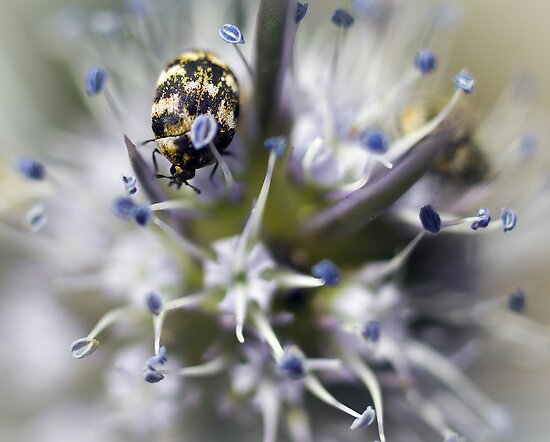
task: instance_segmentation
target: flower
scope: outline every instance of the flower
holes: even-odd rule
[[[24,206],[22,244],[40,247],[40,268],[63,299],[70,297],[72,330],[77,338],[69,348],[78,363],[71,386],[103,387],[95,375],[106,376],[114,425],[105,430],[113,440],[129,434],[137,440],[168,431],[143,415],[184,422],[185,434],[215,440],[211,433],[223,420],[235,437],[276,441],[288,434],[296,440],[406,440],[425,437],[449,442],[466,439],[480,442],[507,432],[512,420],[503,408],[467,377],[464,360],[484,337],[517,341],[527,336],[537,351],[546,331],[524,315],[525,295],[520,289],[508,296],[485,297],[480,286],[470,283],[491,264],[497,276],[507,272],[507,261],[518,262],[516,247],[505,248],[500,261],[493,258],[494,250],[520,240],[527,207],[514,183],[516,160],[507,162],[497,149],[508,144],[522,150],[522,161],[531,161],[525,134],[521,124],[508,124],[499,132],[500,118],[472,123],[468,117],[477,83],[466,69],[451,77],[441,70],[449,54],[432,37],[423,43],[438,52],[393,41],[398,29],[399,40],[420,43],[424,27],[438,32],[440,25],[397,2],[353,1],[353,9],[315,10],[325,17],[322,24],[313,22],[315,5],[261,0],[255,11],[215,7],[209,0],[176,6],[129,1],[124,12],[107,11],[70,18],[74,35],[59,48],[64,55],[88,53],[81,48],[99,48],[102,68],[88,55],[71,65],[100,135],[85,136],[78,127],[70,138],[54,132],[52,144],[60,143],[59,155],[21,162],[11,172],[28,186],[41,186],[39,191],[21,191],[16,205]],[[155,101],[155,113],[173,133],[156,146],[150,130],[151,93],[161,67],[181,50],[174,29],[187,33],[185,39],[216,54],[187,50],[192,70],[175,62],[159,75],[173,90]],[[242,116],[229,115],[217,82],[236,83],[225,71],[231,68],[239,82]],[[175,164],[187,166],[195,175],[182,189],[171,188],[155,178],[173,178]],[[236,135],[227,149],[218,149],[215,141],[225,121],[233,121]],[[471,240],[483,245],[477,256],[464,247]],[[431,83],[445,75],[442,97]],[[370,39],[379,43],[360,52],[359,43]],[[491,220],[490,210],[514,204],[501,210],[500,219]],[[304,28],[314,29],[317,41],[308,41]],[[220,166],[226,186],[220,186],[215,171]],[[324,404],[312,406],[310,397]]]

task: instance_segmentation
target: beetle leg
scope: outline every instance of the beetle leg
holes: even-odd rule
[[[159,153],[161,152],[157,149],[154,149],[152,153],[152,159],[153,161],[155,174],[158,175],[158,166],[155,154]]]
[[[183,183],[195,191],[196,194],[200,194],[201,192],[198,188],[190,184],[186,181],[183,181]],[[181,183],[179,183],[179,186],[181,186]]]

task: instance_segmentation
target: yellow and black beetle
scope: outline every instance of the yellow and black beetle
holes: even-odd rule
[[[231,142],[235,133],[239,112],[239,87],[236,77],[224,62],[209,52],[191,50],[182,53],[167,65],[160,75],[155,89],[151,114],[152,128],[157,146],[153,153],[155,172],[158,172],[155,154],[160,153],[171,162],[170,176],[156,174],[160,178],[168,178],[170,183],[179,186],[186,184],[198,192],[196,188],[187,182],[195,176],[196,170],[214,163],[215,159],[210,149],[194,149],[190,136],[191,125],[197,116],[204,114],[212,114],[218,125],[218,131],[213,141],[214,146],[221,153]]]

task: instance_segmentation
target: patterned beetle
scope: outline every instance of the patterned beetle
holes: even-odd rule
[[[218,132],[213,141],[215,147],[221,154],[233,139],[239,114],[239,87],[236,77],[224,62],[209,52],[193,50],[184,52],[166,66],[159,76],[154,94],[151,116],[152,120],[152,128],[157,146],[153,153],[155,172],[159,172],[155,154],[160,153],[171,162],[170,177],[156,173],[157,178],[168,178],[178,189],[183,183],[200,193],[198,189],[187,182],[195,176],[196,170],[216,162],[210,149],[195,149],[191,143],[190,132],[191,125],[197,116],[203,114],[212,114],[218,125]]]

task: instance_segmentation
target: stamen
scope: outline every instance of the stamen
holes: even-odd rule
[[[93,96],[97,95],[103,91],[106,85],[108,78],[108,73],[102,68],[94,65],[90,67],[90,68],[87,74],[86,81],[86,92],[89,96]]]
[[[263,423],[263,442],[277,442],[277,427],[281,405],[278,390],[274,384],[268,381],[265,381],[260,384],[256,398],[257,403],[258,403],[262,413]]]
[[[436,60],[434,54],[428,51],[422,50],[416,53],[414,62],[415,68],[411,68],[406,71],[396,85],[389,90],[385,95],[371,98],[359,112],[352,125],[352,129],[359,130],[364,126],[385,117],[389,108],[391,114],[402,92],[408,88],[422,76],[427,74],[436,68]]]
[[[521,289],[518,288],[516,292],[511,293],[508,298],[508,306],[511,311],[518,313],[524,313],[526,306],[526,299],[525,292]]]
[[[30,208],[26,214],[23,220],[23,225],[28,231],[32,233],[36,233],[42,229],[47,223],[48,217],[45,206],[41,203],[37,203]]]
[[[153,319],[154,335],[154,344],[155,352],[158,352],[160,348],[160,340],[162,332],[162,328],[167,314],[171,310],[188,308],[201,304],[209,295],[202,293],[184,296],[168,302],[163,302],[159,295],[152,293],[147,296],[147,305],[151,313],[155,315]]]
[[[219,356],[205,363],[194,366],[185,367],[178,370],[168,369],[162,369],[158,370],[159,373],[165,375],[175,375],[185,377],[191,377],[195,378],[208,377],[221,373],[227,366],[227,359],[223,356]]]
[[[155,353],[158,353],[160,349],[160,342],[162,331],[163,326],[166,315],[166,311],[161,311],[159,314],[153,317],[154,342],[154,349]]]
[[[368,406],[361,416],[355,420],[352,424],[350,428],[351,430],[360,429],[369,426],[374,422],[376,414],[374,410],[371,406]]]
[[[341,370],[343,367],[342,361],[338,359],[330,359],[326,358],[322,359],[315,359],[307,358],[304,362],[306,372],[317,371],[334,371]]]
[[[278,137],[265,140],[264,144],[270,151],[266,175],[257,200],[245,226],[243,232],[240,236],[238,241],[235,259],[234,273],[239,274],[244,268],[244,264],[247,252],[250,248],[251,244],[255,242],[258,236],[269,191],[277,158],[281,157],[284,151],[286,141],[283,137]]]
[[[143,368],[143,374],[144,380],[150,383],[157,383],[164,379],[164,375],[156,368],[159,366],[165,364],[167,360],[165,347],[161,347],[155,350],[155,355],[149,358],[146,362]]]
[[[324,143],[323,137],[316,137],[313,141],[309,146],[306,151],[302,159],[302,168],[304,175],[304,180],[309,183],[315,182],[313,175],[313,165],[316,158],[320,150]]]
[[[457,89],[445,107],[431,120],[416,130],[393,142],[389,147],[387,156],[389,161],[393,162],[409,151],[414,146],[421,140],[434,130],[448,117],[455,107],[463,94],[463,89]]]
[[[120,307],[112,310],[103,315],[92,330],[85,338],[91,339],[95,338],[99,333],[111,325],[118,321],[122,319],[127,319],[134,318],[142,316],[143,311],[134,307]]]
[[[156,216],[152,216],[152,222],[157,226],[172,239],[177,243],[190,255],[194,258],[200,261],[205,261],[212,258],[212,253],[208,251],[193,243],[181,235],[170,226]]]
[[[419,217],[422,225],[425,231],[430,233],[435,234],[439,232],[441,228],[441,218],[440,216],[431,205],[427,205],[422,207],[419,213]]]
[[[411,387],[406,391],[405,396],[406,400],[411,404],[418,416],[422,419],[445,439],[451,435],[455,434],[452,429],[448,425],[444,416],[440,409],[431,402],[422,396],[416,389]]]
[[[276,363],[280,363],[284,356],[285,356],[285,352],[279,341],[276,336],[269,322],[263,313],[259,308],[254,308],[251,314],[259,334],[267,344],[271,347],[272,353]]]
[[[370,128],[363,131],[360,137],[361,146],[368,150],[368,151],[372,153],[381,155],[387,152],[388,148],[388,141],[386,136],[382,130],[374,128]]]
[[[372,398],[376,412],[376,415],[380,442],[386,442],[383,419],[383,400],[381,388],[376,376],[369,366],[360,359],[357,354],[349,350],[346,350],[347,346],[342,346],[342,349],[345,350],[344,357],[344,362],[364,384]]]
[[[309,391],[318,398],[322,401],[348,414],[356,419],[360,419],[362,416],[361,414],[343,404],[330,394],[315,376],[309,374],[303,380],[304,384]]]
[[[311,270],[312,274],[317,278],[323,281],[326,285],[333,286],[337,286],[340,282],[340,272],[338,268],[331,260],[325,259],[314,265]]]
[[[124,185],[126,190],[129,195],[134,195],[136,192],[137,194],[136,180],[134,177],[128,176],[123,176],[122,179]]]
[[[361,331],[362,336],[368,341],[373,342],[377,342],[380,336],[381,328],[380,322],[375,320],[370,321],[366,322]]]
[[[112,204],[112,210],[114,214],[122,219],[126,220],[130,220],[134,213],[137,206],[133,201],[133,200],[127,197],[121,197],[115,199]]]
[[[254,73],[251,67],[246,60],[242,52],[239,47],[239,45],[244,45],[245,41],[243,36],[240,30],[237,26],[230,24],[224,24],[219,30],[219,34],[222,39],[226,42],[230,44],[234,47],[245,66],[249,74],[252,79],[254,78]]]
[[[514,229],[516,225],[517,221],[517,217],[513,209],[507,208],[502,208],[500,218],[503,229],[505,233]]]
[[[126,319],[139,316],[144,312],[132,307],[121,307],[110,311],[103,315],[89,334],[85,337],[75,340],[71,345],[70,349],[73,356],[78,359],[83,358],[93,353],[99,345],[99,341],[95,338],[103,330],[121,319]]]
[[[475,385],[470,380],[465,377],[463,373],[448,360],[433,349],[419,342],[408,341],[404,347],[408,359],[414,364],[428,371],[431,375],[445,384],[459,397],[465,402],[475,409],[485,420],[488,424],[492,425],[496,411],[501,409],[497,405],[479,391]]]
[[[190,135],[193,146],[198,150],[208,146],[220,167],[221,167],[226,183],[226,187],[228,191],[232,188],[234,180],[230,170],[227,164],[213,143],[213,141],[218,132],[218,123],[212,115],[208,114],[201,114],[192,123],[190,131]]]
[[[330,82],[336,77],[339,55],[346,30],[351,27],[354,22],[354,18],[345,10],[341,8],[337,8],[334,12],[331,19],[332,23],[338,27],[338,31],[337,36],[332,62],[330,73],[328,80]]]
[[[475,81],[471,74],[467,70],[463,69],[463,70],[453,77],[454,88],[458,91],[462,90],[464,93],[469,94],[473,92],[475,87]]]
[[[144,227],[148,225],[152,218],[151,210],[149,204],[145,203],[135,208],[133,213],[134,219],[138,225]]]
[[[227,163],[223,158],[213,143],[209,143],[209,147],[215,158],[217,162],[220,166],[222,170],[225,180],[226,184],[226,188],[228,191],[232,188],[234,183],[234,179]]]
[[[409,257],[425,234],[424,229],[414,237],[412,241],[390,260],[385,262],[377,262],[368,264],[356,274],[356,279],[362,282],[369,284],[379,283],[383,280],[399,270]]]
[[[279,288],[286,289],[312,288],[324,286],[325,285],[325,281],[319,278],[308,275],[300,274],[288,271],[275,271],[271,273],[274,281],[275,280]]]
[[[297,25],[298,24],[303,20],[306,15],[308,8],[309,4],[308,3],[304,3],[298,2],[297,5],[295,21]]]
[[[152,212],[178,209],[181,210],[191,209],[195,207],[195,204],[188,200],[181,199],[177,200],[169,200],[156,203],[150,205],[149,207]]]
[[[243,332],[244,324],[246,317],[248,300],[245,286],[243,284],[237,283],[233,289],[234,290],[235,302],[236,328],[236,337],[240,343],[244,343],[244,337]]]
[[[280,371],[292,379],[299,379],[305,376],[306,372],[305,363],[305,356],[301,350],[296,346],[294,345],[287,348],[282,359],[278,363]]]
[[[168,311],[179,309],[185,309],[197,306],[201,304],[209,298],[209,294],[205,293],[198,293],[196,294],[188,295],[169,301],[165,302],[163,310]]]
[[[219,127],[217,122],[213,116],[209,114],[202,114],[197,116],[193,122],[190,129],[190,136],[193,147],[197,150],[199,150],[211,143],[217,135]]]
[[[20,158],[16,164],[16,169],[25,177],[31,180],[39,181],[46,179],[46,169],[42,163],[30,158]]]
[[[70,349],[73,356],[78,359],[83,358],[93,353],[99,345],[99,341],[95,339],[84,338],[80,338],[72,343]]]
[[[522,315],[503,309],[483,308],[476,311],[473,317],[477,324],[487,329],[494,337],[512,342],[522,348],[530,347],[536,354],[548,355],[550,346],[550,329]]]
[[[486,228],[489,224],[491,219],[489,209],[485,208],[480,208],[477,214],[476,221],[474,221],[471,225],[472,230],[476,230],[479,228]]]
[[[425,50],[419,50],[416,55],[415,60],[415,65],[418,69],[422,75],[426,75],[430,73],[435,69],[437,65],[437,61],[433,52],[423,49]]]
[[[107,87],[109,77],[106,71],[101,67],[92,65],[88,71],[86,78],[86,92],[88,96],[95,96],[103,92],[108,105],[111,111],[121,126],[122,126],[121,114],[110,92]]]
[[[151,314],[158,316],[163,309],[163,301],[160,295],[154,292],[150,292],[146,297],[146,298],[145,302],[147,307]]]

